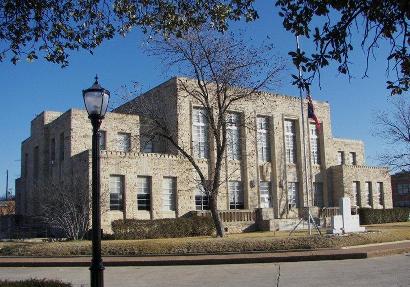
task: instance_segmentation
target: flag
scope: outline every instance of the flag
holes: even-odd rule
[[[308,118],[313,119],[316,125],[317,131],[320,132],[321,130],[321,125],[316,115],[315,116],[314,108],[312,100],[312,99],[309,94],[307,97],[308,103]]]

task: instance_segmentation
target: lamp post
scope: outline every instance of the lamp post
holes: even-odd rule
[[[100,196],[100,159],[99,155],[100,151],[99,142],[99,128],[107,110],[110,95],[109,91],[101,87],[96,76],[94,84],[89,88],[83,91],[83,97],[85,106],[92,124],[93,131],[92,138],[92,259],[90,268],[91,282],[91,287],[104,287],[103,273],[104,269],[101,253],[101,219]]]

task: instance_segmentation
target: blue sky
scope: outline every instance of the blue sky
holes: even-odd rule
[[[2,112],[0,114],[0,189],[0,195],[4,194],[5,187],[6,169],[10,171],[10,183],[14,190],[14,179],[20,176],[20,143],[30,134],[30,121],[38,114],[45,110],[65,111],[71,108],[83,108],[81,91],[91,85],[95,74],[99,74],[101,84],[113,93],[123,85],[130,85],[133,81],[139,82],[143,91],[147,90],[166,80],[174,75],[172,71],[164,71],[159,59],[148,56],[142,52],[143,34],[138,29],[124,38],[118,37],[105,43],[94,51],[94,56],[84,51],[72,53],[70,57],[70,65],[62,70],[58,65],[39,60],[33,63],[21,62],[15,66],[8,62],[0,63],[0,79]],[[376,157],[381,144],[377,138],[373,137],[371,131],[372,117],[375,111],[385,108],[389,101],[389,92],[385,89],[386,75],[386,57],[388,50],[386,45],[377,54],[377,61],[371,61],[368,78],[362,79],[365,64],[363,53],[358,47],[350,59],[354,66],[352,70],[354,78],[349,81],[347,77],[338,74],[334,67],[322,71],[322,90],[315,84],[312,95],[314,99],[327,101],[331,104],[333,136],[337,137],[359,139],[365,142],[367,163],[373,165],[377,164]],[[295,38],[282,28],[281,20],[272,4],[266,2],[257,6],[260,19],[252,23],[236,23],[231,26],[232,30],[241,29],[247,37],[251,35],[255,41],[264,40],[268,36],[273,43],[278,54],[289,60],[288,51],[295,48]],[[291,85],[290,73],[297,73],[289,61],[288,70],[283,76],[283,84],[277,89],[280,93],[297,96],[299,91]],[[310,45],[302,38],[302,47],[309,49]]]

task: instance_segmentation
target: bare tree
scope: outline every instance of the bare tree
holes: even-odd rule
[[[191,137],[182,137],[178,134],[179,130],[176,121],[169,120],[170,108],[178,106],[178,100],[171,96],[166,98],[167,104],[162,103],[161,95],[153,95],[138,97],[134,105],[131,105],[132,112],[141,115],[141,141],[152,142],[163,140],[159,146],[167,145],[168,151],[181,155],[189,161],[195,171],[202,190],[209,198],[210,209],[216,228],[217,236],[223,237],[224,233],[223,224],[218,213],[217,202],[220,186],[224,182],[221,178],[221,173],[232,138],[231,130],[232,120],[230,111],[235,105],[245,101],[252,105],[252,101],[263,95],[260,90],[270,89],[279,83],[279,76],[284,67],[283,61],[274,55],[272,45],[263,45],[259,47],[252,47],[246,43],[244,39],[231,34],[225,34],[210,32],[205,29],[197,30],[193,29],[180,37],[156,38],[149,42],[147,49],[149,54],[161,57],[167,68],[175,68],[181,73],[194,80],[179,78],[178,85],[178,97],[184,97],[200,109],[200,116],[206,122],[208,129],[206,133],[207,143],[203,145],[193,145],[191,150]],[[209,160],[206,169],[200,164],[199,153],[209,153]]]
[[[379,156],[381,162],[395,170],[410,170],[410,102],[405,98],[403,97],[398,99],[393,99],[391,110],[378,112],[375,117],[375,122],[376,126],[375,135],[387,143],[389,147],[388,151],[386,151]]]
[[[77,186],[69,186],[61,184],[57,185],[51,184],[43,188],[43,194],[40,204],[39,202],[40,219],[46,223],[49,227],[61,230],[68,239],[78,240],[79,239],[83,239],[89,229],[90,217],[90,206],[89,193]]]

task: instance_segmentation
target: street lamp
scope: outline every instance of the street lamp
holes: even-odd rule
[[[109,91],[101,87],[96,76],[94,84],[89,88],[83,91],[84,103],[93,127],[92,144],[92,259],[90,268],[91,282],[91,287],[104,287],[103,273],[104,269],[101,253],[101,220],[100,197],[100,159],[99,155],[100,151],[99,142],[99,128],[107,110],[110,95]]]

